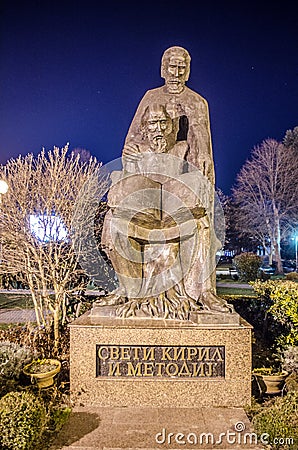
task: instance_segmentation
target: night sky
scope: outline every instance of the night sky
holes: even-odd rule
[[[44,147],[48,150],[55,146],[62,147],[69,141],[71,149],[78,147],[87,149],[102,162],[106,163],[120,156],[124,140],[136,108],[145,91],[163,84],[160,74],[160,62],[163,51],[173,45],[184,46],[192,56],[190,80],[188,86],[206,98],[209,104],[217,186],[228,194],[237,174],[253,148],[269,137],[282,141],[286,131],[298,125],[298,91],[297,68],[298,16],[292,1],[277,1],[265,6],[261,2],[207,1],[200,0],[183,2],[172,1],[138,2],[112,1],[31,1],[0,1],[0,163],[5,164],[6,159],[30,152],[37,153]]]

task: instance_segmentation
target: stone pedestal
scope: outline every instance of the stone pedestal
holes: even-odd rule
[[[204,324],[185,321],[141,318],[125,319],[110,317],[94,317],[90,313],[86,313],[70,325],[71,344],[70,363],[71,391],[73,400],[85,405],[107,407],[147,406],[156,407],[196,407],[207,406],[238,407],[251,403],[251,326],[241,318],[233,324]]]

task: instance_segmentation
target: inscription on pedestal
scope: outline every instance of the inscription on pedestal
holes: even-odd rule
[[[112,345],[96,344],[96,377],[154,377],[167,378],[171,377],[180,378],[225,378],[225,346],[144,346]]]

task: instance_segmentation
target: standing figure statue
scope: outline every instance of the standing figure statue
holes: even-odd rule
[[[139,131],[142,117],[147,106],[154,103],[158,103],[164,105],[171,118],[177,123],[178,127],[176,141],[187,141],[189,146],[189,151],[187,157],[187,161],[198,168],[208,179],[213,186],[215,182],[214,175],[214,166],[211,139],[209,114],[208,103],[202,96],[188,88],[185,84],[189,78],[190,72],[190,56],[187,50],[183,48],[174,46],[168,49],[163,53],[161,64],[161,76],[166,81],[163,86],[147,91],[141,101],[137,109],[127,134],[126,143],[140,139],[140,135]],[[134,157],[134,152],[125,151],[126,156]]]

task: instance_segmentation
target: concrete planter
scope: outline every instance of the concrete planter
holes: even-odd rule
[[[274,374],[268,373],[268,370],[256,369],[253,374],[258,384],[260,390],[262,394],[276,395],[281,394],[284,387],[286,378],[290,374],[286,371],[282,371],[278,373]]]
[[[54,383],[54,377],[61,369],[61,364],[59,360],[53,359],[45,359],[38,361],[33,361],[29,364],[25,366],[23,370],[24,374],[30,377],[32,381],[35,380],[39,388],[44,388],[52,386]]]

